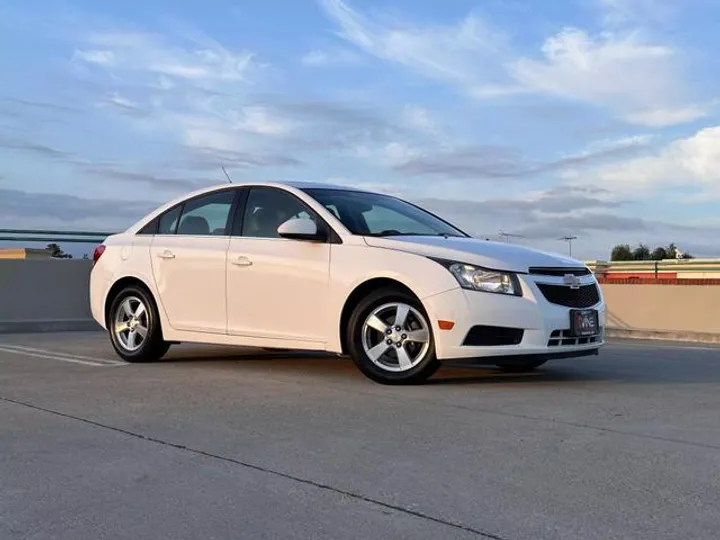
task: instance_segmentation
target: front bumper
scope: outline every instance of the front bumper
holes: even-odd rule
[[[459,288],[424,298],[423,303],[433,324],[437,357],[442,360],[448,359],[471,358],[512,357],[555,358],[591,355],[604,344],[604,333],[606,317],[606,307],[598,286],[598,302],[588,308],[598,310],[600,329],[599,333],[588,338],[578,339],[569,337],[571,308],[548,301],[539,289],[536,282],[528,276],[521,276],[523,296],[519,297],[473,291]],[[469,345],[466,339],[472,328],[478,326],[498,327],[504,332],[522,330],[522,336],[516,344]],[[451,330],[441,330],[438,324],[439,319],[456,323]],[[597,284],[592,276],[590,283]]]

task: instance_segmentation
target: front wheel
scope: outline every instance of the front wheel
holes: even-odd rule
[[[348,332],[348,349],[353,360],[362,373],[373,381],[383,384],[405,384],[422,382],[432,376],[441,365],[436,356],[433,336],[428,317],[422,305],[415,297],[399,289],[387,288],[376,291],[364,298],[355,309],[350,318]]]
[[[148,362],[159,360],[168,351],[170,344],[163,340],[159,317],[156,305],[151,296],[147,291],[140,287],[132,285],[125,288],[114,298],[110,307],[108,322],[108,329],[112,345],[117,354],[127,362]]]

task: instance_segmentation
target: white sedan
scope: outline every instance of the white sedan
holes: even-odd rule
[[[551,359],[594,355],[602,345],[606,312],[601,290],[589,268],[579,261],[518,246],[473,238],[448,222],[408,202],[384,194],[321,184],[277,183],[228,184],[200,190],[161,206],[124,232],[107,238],[95,251],[89,291],[93,318],[107,330],[116,353],[128,362],[146,362],[161,359],[173,343],[187,342],[330,352],[350,356],[365,376],[384,384],[419,382],[431,376],[443,360],[467,358],[513,370],[530,370]]]

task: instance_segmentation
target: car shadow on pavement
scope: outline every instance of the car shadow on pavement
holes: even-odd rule
[[[578,370],[564,369],[560,367],[545,367],[532,371],[511,373],[489,366],[447,366],[440,369],[434,377],[425,383],[429,385],[454,385],[477,384],[530,384],[564,382],[600,382],[609,378],[596,373],[592,374]]]
[[[471,360],[447,361],[431,379],[419,385],[482,385],[499,384],[506,385],[573,384],[615,382],[626,384],[691,383],[713,384],[720,383],[717,354],[711,351],[693,359],[691,368],[685,351],[675,351],[664,358],[663,370],[657,369],[657,351],[638,350],[630,352],[616,353],[604,353],[598,357],[551,361],[534,371],[511,373]],[[217,368],[238,373],[246,372],[261,376],[265,373],[275,375],[287,375],[307,378],[344,380],[363,382],[367,381],[349,358],[321,352],[186,345],[173,348],[158,365],[169,365],[212,364]]]
[[[255,375],[267,374],[296,376],[306,378],[345,380],[371,383],[360,372],[350,358],[324,353],[302,352],[289,351],[227,350],[219,351],[197,349],[170,353],[159,364],[174,364],[183,365],[212,363],[215,367],[235,372],[247,371]],[[434,376],[427,381],[411,386],[436,385],[500,384],[513,384],[547,382],[583,382],[608,380],[603,374],[585,372],[580,369],[566,368],[555,366],[542,367],[534,371],[515,373],[507,373],[496,367],[469,363],[452,362],[443,365]]]

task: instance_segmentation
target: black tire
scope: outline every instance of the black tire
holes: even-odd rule
[[[398,288],[389,287],[377,290],[362,299],[351,314],[348,326],[348,351],[355,364],[364,375],[375,382],[388,385],[413,384],[424,382],[436,372],[441,363],[436,357],[433,333],[429,318],[422,304],[412,295]],[[403,371],[394,371],[381,367],[368,356],[363,345],[363,328],[368,317],[377,309],[394,302],[408,305],[424,318],[428,335],[427,348],[422,352],[423,345],[417,345],[420,349],[417,355],[416,363],[411,367]],[[409,324],[418,323],[416,314],[407,316],[413,319]],[[414,349],[416,345],[408,340],[408,346]],[[393,348],[389,346],[388,351]]]
[[[152,296],[145,288],[134,285],[130,285],[121,290],[112,301],[109,311],[108,320],[108,330],[111,343],[116,353],[125,361],[135,363],[145,363],[159,360],[167,353],[171,344],[166,342],[163,338],[160,320],[156,304]],[[120,317],[125,318],[124,305],[127,301],[134,305],[135,300],[142,302],[146,312],[137,319],[142,327],[147,329],[146,335],[136,348],[132,349],[128,348],[128,341],[125,337],[125,331],[117,332],[119,311],[123,311]]]
[[[516,362],[504,364],[497,364],[497,367],[503,371],[509,373],[517,373],[530,372],[543,365],[548,361],[546,360],[530,360],[526,361]]]

